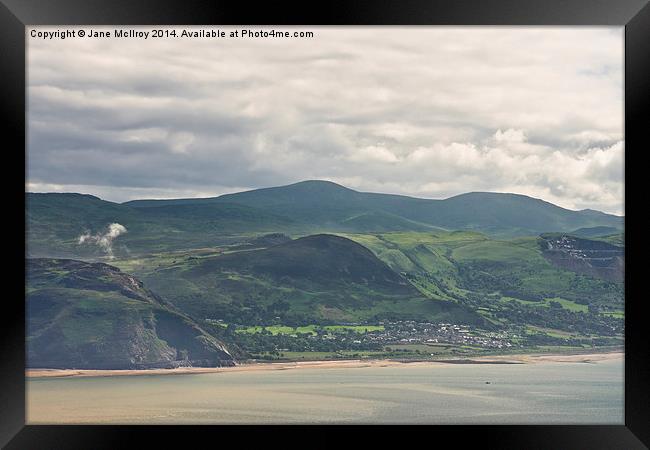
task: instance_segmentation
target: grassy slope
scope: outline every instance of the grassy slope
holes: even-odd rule
[[[421,199],[396,195],[358,192],[333,183],[322,181],[308,181],[290,185],[226,195],[215,199],[204,199],[204,203],[221,202],[231,202],[272,211],[295,220],[320,225],[328,225],[332,231],[351,217],[367,214],[377,215],[373,221],[364,221],[363,227],[350,230],[359,232],[378,231],[377,226],[387,230],[385,223],[389,217],[398,218],[391,226],[390,230],[404,230],[405,221],[412,221],[411,231],[421,230],[422,225],[452,230],[460,229],[477,230],[496,236],[534,235],[547,231],[569,231],[579,228],[599,226],[622,227],[622,218],[592,211],[574,211],[565,209],[541,200],[515,194],[474,192],[440,200]]]
[[[32,256],[94,257],[103,255],[97,246],[77,244],[78,236],[86,231],[96,233],[105,230],[109,223],[118,222],[129,230],[115,242],[115,252],[122,255],[187,249],[227,244],[250,234],[279,231],[293,235],[333,232],[369,233],[395,231],[438,231],[460,229],[481,231],[495,237],[530,235],[551,231],[568,231],[588,227],[592,230],[622,228],[622,218],[591,211],[570,211],[540,200],[513,194],[483,193],[469,193],[443,200],[418,199],[404,196],[358,192],[329,182],[311,181],[292,185],[225,195],[217,198],[156,201],[136,201],[120,204],[104,201],[93,196],[77,194],[27,194],[28,253]]]
[[[104,265],[95,265],[67,260],[30,260],[28,266],[27,291],[27,334],[28,364],[33,367],[122,368],[129,368],[160,364],[164,365],[181,359],[204,360],[217,365],[223,359],[231,359],[222,350],[221,344],[202,330],[187,317],[172,310],[160,299],[144,288],[130,276]]]
[[[243,205],[225,203],[206,205],[199,208],[193,205],[165,206],[146,208],[135,208],[102,200],[94,196],[75,194],[27,194],[27,249],[30,256],[61,257],[100,257],[104,255],[96,245],[78,245],[78,237],[85,232],[105,232],[108,225],[114,222],[124,225],[129,231],[114,241],[115,254],[124,256],[135,254],[219,245],[237,240],[252,233],[260,233],[282,229],[292,230],[293,222],[286,218]]]
[[[507,290],[521,293],[524,301],[528,295],[550,298],[558,297],[566,300],[618,305],[622,306],[622,285],[580,275],[555,267],[542,256],[537,238],[520,238],[503,241],[490,239],[478,233],[468,232],[439,233],[386,233],[374,235],[345,234],[345,236],[368,247],[394,270],[410,274],[416,285],[424,292],[447,298],[462,297],[470,291],[477,291],[485,294]]]
[[[345,322],[376,320],[385,317],[449,320],[471,323],[482,322],[478,316],[453,303],[434,300],[422,294],[363,247],[349,240],[330,236],[313,236],[262,250],[254,250],[203,257],[186,256],[163,262],[159,259],[141,261],[135,264],[129,261],[117,261],[118,266],[131,268],[159,293],[199,320],[220,318],[228,322],[247,323],[263,322],[276,317],[306,323],[314,321]]]
[[[602,241],[611,244],[620,246],[624,246],[625,242],[625,238],[624,233],[615,233],[608,235],[600,236],[592,238],[592,239]]]
[[[479,233],[466,231],[438,232],[399,232],[368,234],[340,234],[367,248],[396,273],[400,273],[419,291],[407,295],[376,285],[345,280],[344,272],[349,271],[344,258],[337,254],[324,257],[322,252],[288,252],[292,245],[275,247],[266,251],[233,252],[226,249],[159,255],[115,263],[127,270],[132,270],[183,309],[198,319],[222,319],[228,322],[255,324],[285,323],[310,324],[314,321],[349,322],[376,320],[386,316],[441,320],[445,313],[453,321],[475,321],[464,307],[450,313],[450,306],[469,304],[488,321],[497,324],[508,324],[494,312],[508,304],[547,309],[557,306],[572,313],[586,313],[588,304],[601,305],[604,315],[623,310],[623,285],[576,274],[555,267],[542,256],[537,238],[520,238],[504,241],[490,239]]]

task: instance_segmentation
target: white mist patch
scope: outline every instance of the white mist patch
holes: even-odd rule
[[[103,233],[98,233],[93,235],[88,231],[79,236],[78,240],[78,244],[95,244],[101,247],[103,251],[107,254],[110,259],[114,259],[112,244],[117,237],[128,232],[127,231],[126,227],[118,223],[112,223],[108,225],[107,232]]]

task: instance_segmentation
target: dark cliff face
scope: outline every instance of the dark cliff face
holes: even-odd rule
[[[188,317],[175,310],[163,300],[144,287],[140,280],[110,265],[69,260],[39,259],[27,261],[27,346],[29,367],[69,368],[95,368],[118,369],[190,366],[211,366],[234,365],[234,360],[226,346],[205,331]]]
[[[624,278],[624,248],[601,241],[585,239],[567,235],[541,235],[540,244],[544,257],[554,265],[574,272],[615,282],[622,282]]]

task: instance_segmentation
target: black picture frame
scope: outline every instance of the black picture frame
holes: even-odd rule
[[[274,1],[252,5],[244,2],[159,0],[155,1],[45,0],[0,0],[0,81],[4,143],[11,137],[15,145],[4,148],[4,155],[13,154],[11,162],[5,164],[5,177],[14,207],[24,213],[25,155],[19,151],[25,148],[26,126],[25,102],[26,48],[25,26],[34,25],[143,25],[166,24],[193,25],[209,24],[314,25],[625,25],[625,149],[626,248],[625,309],[625,426],[437,426],[432,431],[418,426],[420,433],[440,443],[447,437],[463,444],[470,436],[487,448],[536,448],[635,449],[650,446],[649,341],[646,334],[644,297],[631,295],[642,287],[638,274],[643,268],[642,251],[631,244],[643,236],[636,212],[630,206],[637,191],[631,183],[642,178],[643,165],[639,161],[644,149],[650,94],[650,7],[647,0],[432,0],[388,0],[369,2],[333,0],[299,5]],[[25,309],[19,298],[25,294],[19,280],[24,278],[24,265],[13,263],[7,269],[5,283],[17,289],[15,295],[5,295],[2,312],[0,417],[0,444],[9,449],[45,448],[118,448],[138,441],[171,443],[203,438],[222,445],[229,436],[240,441],[256,437],[269,440],[294,432],[283,427],[263,427],[255,434],[238,427],[210,426],[25,426]],[[362,427],[298,427],[318,438],[318,446],[337,445],[341,430],[370,431]],[[374,428],[370,432],[377,438],[406,435],[386,427]],[[24,258],[24,247],[14,238],[15,247],[7,256],[14,262]],[[25,233],[25,221],[14,220],[6,237]]]

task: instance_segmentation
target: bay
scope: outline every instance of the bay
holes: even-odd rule
[[[201,374],[50,378],[27,378],[27,423],[32,424],[299,424],[399,424],[406,423],[429,424],[624,424],[623,359],[585,363],[497,364],[443,364],[348,368],[307,368],[283,370],[226,372]]]

